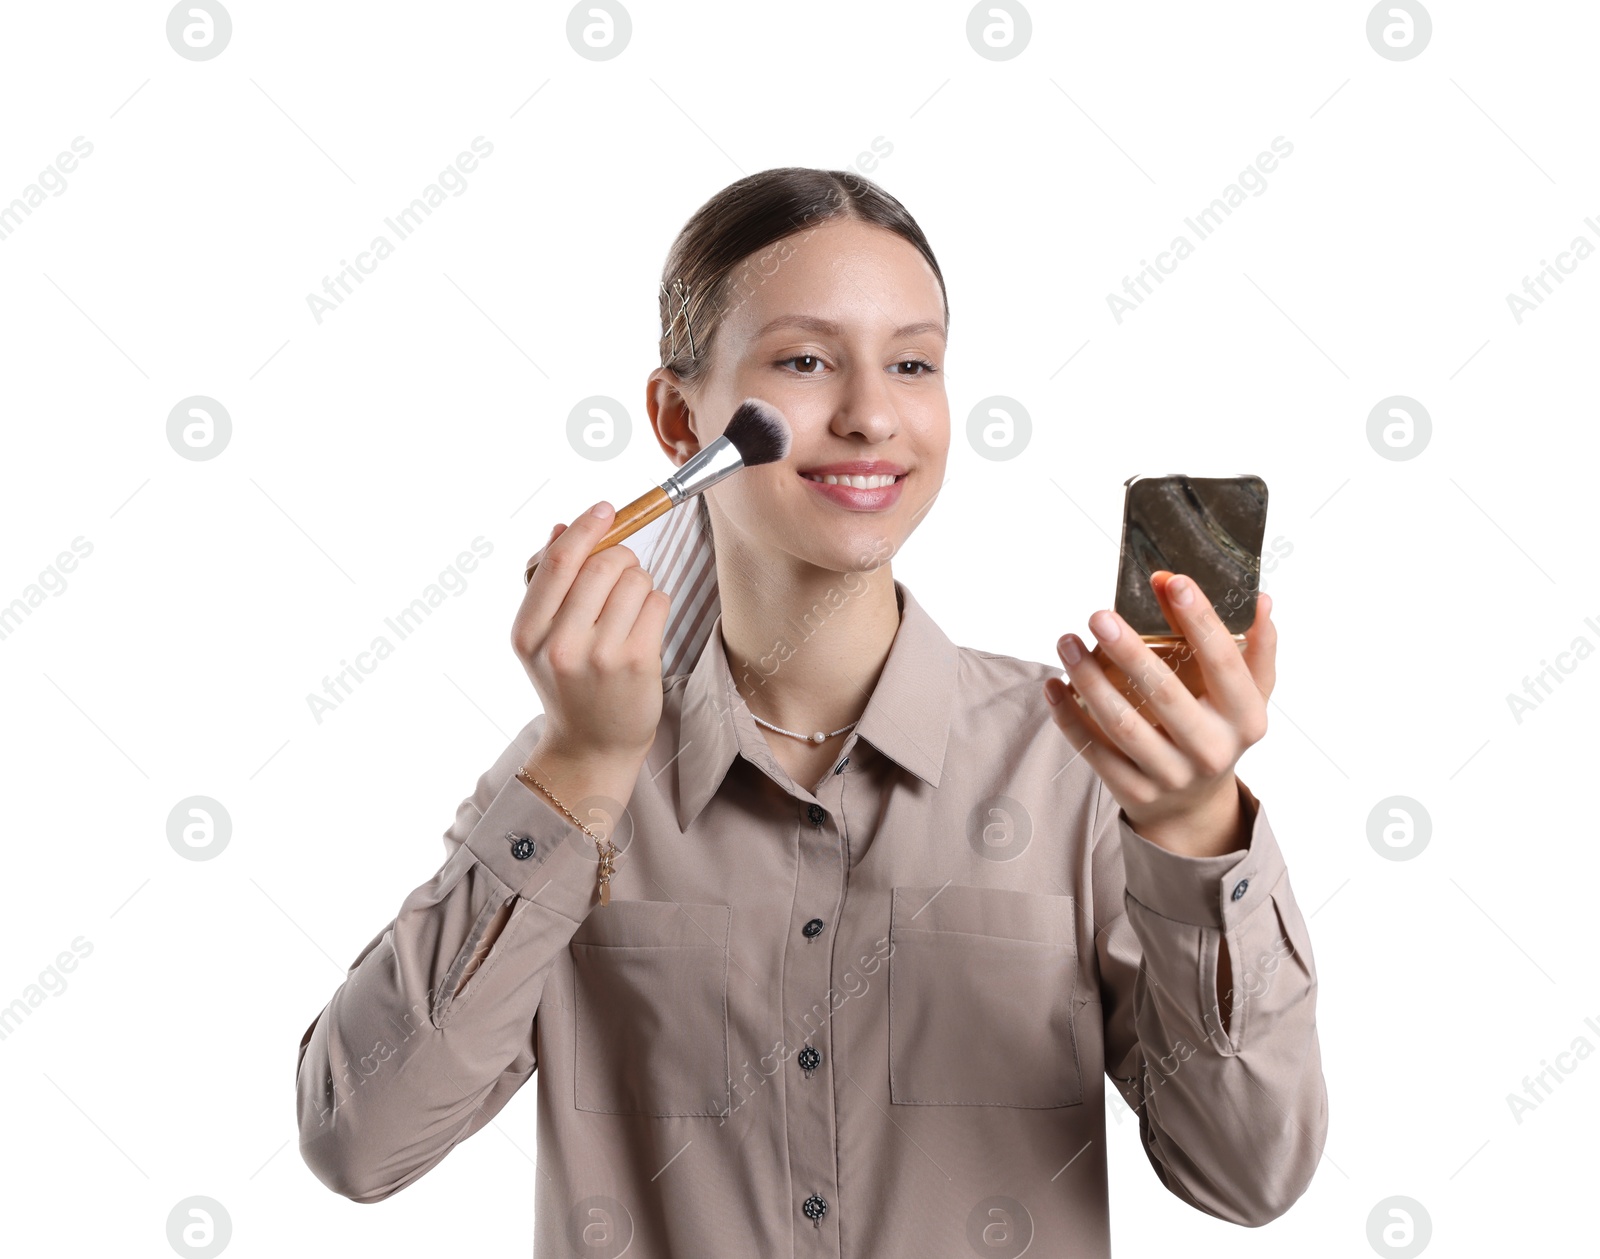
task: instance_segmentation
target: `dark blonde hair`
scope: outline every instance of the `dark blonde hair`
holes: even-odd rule
[[[777,265],[778,252],[770,248],[790,235],[831,219],[846,218],[871,223],[895,232],[919,250],[939,281],[948,331],[949,305],[942,272],[923,232],[903,204],[872,181],[854,172],[785,166],[760,172],[728,185],[699,208],[684,225],[669,250],[658,293],[662,333],[659,349],[661,363],[688,384],[706,373],[720,324]]]

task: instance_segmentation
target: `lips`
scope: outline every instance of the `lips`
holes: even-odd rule
[[[898,501],[908,474],[897,475],[889,474],[801,473],[801,479],[824,499],[847,510],[862,512],[881,511],[889,509]]]

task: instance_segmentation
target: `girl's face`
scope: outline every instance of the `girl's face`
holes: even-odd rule
[[[741,401],[756,396],[781,410],[792,428],[793,442],[787,459],[738,472],[706,492],[713,511],[719,549],[729,542],[756,557],[775,550],[833,572],[861,571],[887,562],[914,529],[942,485],[950,435],[948,402],[944,386],[945,312],[938,278],[916,247],[888,229],[856,220],[834,219],[796,233],[758,253],[737,270],[726,300],[729,308],[711,346],[711,370],[696,383],[682,386],[698,445],[676,451],[678,464],[720,434]],[[856,482],[830,486],[821,482],[830,473]]]

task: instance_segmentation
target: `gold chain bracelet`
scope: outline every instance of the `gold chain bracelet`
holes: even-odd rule
[[[556,808],[568,818],[595,842],[599,859],[598,882],[601,906],[608,906],[610,899],[610,881],[614,871],[613,859],[617,850],[609,839],[603,839],[573,814],[556,798],[552,792],[528,773],[525,767],[519,767],[515,774],[519,779],[548,798]]]

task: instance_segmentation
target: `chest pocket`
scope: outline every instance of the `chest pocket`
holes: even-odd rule
[[[575,1105],[578,1110],[649,1116],[719,1116],[728,1113],[730,1089],[726,995],[730,911],[728,905],[617,900],[592,910],[571,940],[576,1028]]]
[[[953,885],[892,888],[889,971],[889,1046],[890,1100],[897,1104],[978,1105],[1048,1108],[1081,1104],[1083,1091],[1074,1024],[1077,993],[1076,918],[1073,896]]]

